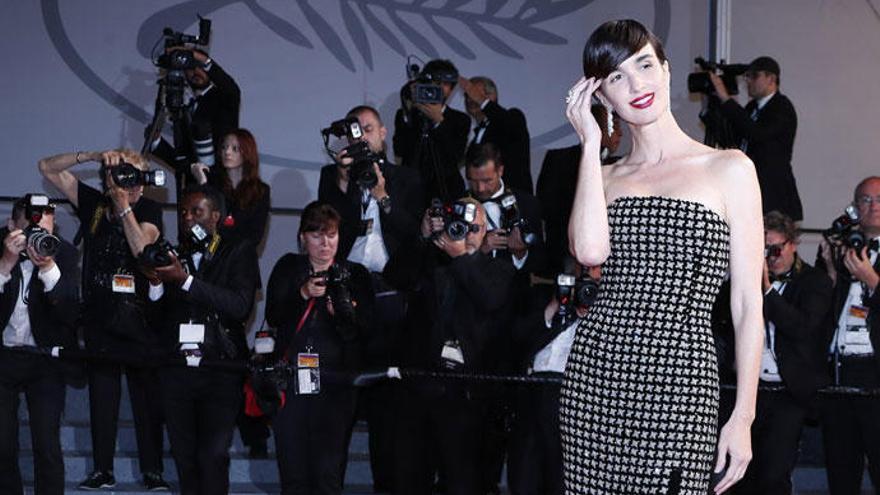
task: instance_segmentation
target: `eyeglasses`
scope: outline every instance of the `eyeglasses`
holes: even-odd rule
[[[880,195],[874,197],[867,195],[861,195],[856,198],[855,202],[857,206],[864,207],[870,207],[874,203],[880,204]]]
[[[782,248],[790,241],[786,240],[786,241],[780,243],[772,244],[765,245],[765,258],[774,257],[779,257],[781,254]]]

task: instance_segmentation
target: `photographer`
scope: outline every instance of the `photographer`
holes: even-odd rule
[[[149,297],[161,319],[160,333],[164,350],[177,352],[186,357],[188,366],[205,358],[213,361],[244,362],[248,355],[244,326],[253,306],[255,292],[260,282],[256,251],[251,241],[225,238],[218,233],[219,222],[225,216],[222,194],[208,186],[195,186],[185,190],[180,202],[180,225],[191,235],[174,253],[160,242],[144,250],[142,269],[150,280]],[[180,493],[185,494],[226,493],[229,488],[229,453],[236,419],[242,404],[243,375],[235,371],[182,367],[167,367],[160,370],[164,407],[169,438],[180,481]]]
[[[506,304],[506,308],[495,323],[498,329],[494,334],[498,337],[491,344],[496,350],[497,362],[491,364],[491,370],[502,374],[512,372],[514,367],[510,328],[528,305],[532,274],[542,272],[545,264],[544,247],[541,237],[541,215],[537,199],[530,193],[505,187],[507,182],[502,178],[506,169],[504,158],[493,143],[473,144],[468,150],[465,161],[470,196],[481,202],[486,213],[487,231],[480,249],[486,255],[504,260],[517,270]],[[507,386],[493,386],[494,392],[487,421],[483,458],[485,465],[487,490],[497,490],[497,485],[500,480],[506,449],[512,398]]]
[[[161,137],[161,129],[153,129],[153,134],[147,137],[150,141],[149,149],[151,154],[173,168],[178,179],[184,178],[184,184],[178,184],[179,190],[185,187],[191,179],[190,165],[197,162],[213,164],[214,150],[219,150],[225,136],[239,127],[239,113],[241,94],[239,87],[233,78],[215,61],[200,49],[179,46],[167,49],[166,53],[181,52],[191,53],[195,67],[185,70],[186,82],[193,94],[181,115],[183,121],[174,123],[181,126],[184,131],[185,142],[171,144]]]
[[[473,118],[477,125],[474,129],[474,135],[468,147],[484,143],[493,143],[504,158],[505,166],[504,177],[508,187],[532,194],[534,190],[530,164],[530,138],[524,113],[516,108],[504,108],[498,104],[498,91],[494,81],[486,77],[475,77],[468,79],[460,77],[459,83],[464,92],[466,111]]]
[[[344,150],[335,157],[336,163],[322,167],[318,192],[318,200],[333,207],[340,214],[338,258],[364,265],[371,273],[376,302],[372,328],[366,341],[366,365],[387,368],[391,363],[391,354],[405,316],[405,297],[388,284],[381,274],[389,257],[394,255],[401,245],[417,231],[424,202],[421,178],[416,170],[395,165],[384,160],[385,156],[387,131],[376,109],[368,106],[358,106],[349,111],[345,118],[356,118],[363,136],[349,139],[349,146],[360,141],[367,143],[370,152],[380,160],[366,164],[373,173],[368,182],[352,176],[352,171],[363,170],[364,164],[355,164]],[[387,412],[392,385],[386,383],[373,386],[362,395],[366,402],[366,412],[369,425],[370,460],[373,473],[374,487],[380,490],[391,486],[393,447],[391,436],[393,427],[390,416]]]
[[[292,376],[286,391],[286,402],[273,420],[282,493],[341,494],[350,432],[355,412],[356,390],[348,384],[333,383],[332,372],[357,372],[362,364],[363,341],[368,334],[373,304],[372,284],[368,272],[362,265],[337,258],[340,218],[331,206],[314,201],[306,207],[301,218],[298,240],[304,254],[286,254],[276,264],[270,277],[267,292],[266,318],[270,327],[278,329],[276,355],[300,370],[295,380]],[[314,382],[299,380],[308,360],[313,360]]]
[[[825,269],[834,284],[831,317],[828,322],[824,349],[832,366],[834,384],[863,389],[880,389],[880,320],[880,293],[877,288],[880,277],[880,261],[877,254],[877,244],[880,239],[880,177],[865,178],[855,189],[853,204],[859,213],[858,231],[863,235],[864,246],[858,250],[849,243],[822,241],[816,267]],[[821,403],[821,422],[829,490],[832,495],[858,493],[861,488],[866,455],[868,468],[875,491],[880,477],[880,430],[875,426],[880,412],[880,396],[833,395],[824,397]]]
[[[208,184],[223,193],[227,212],[220,225],[220,233],[228,237],[237,237],[251,241],[255,246],[259,246],[264,238],[271,202],[269,185],[261,180],[259,170],[259,155],[255,138],[248,129],[234,129],[222,137],[222,143],[217,154],[221,161],[220,166],[212,166],[199,162],[191,164],[191,171],[199,185]]]
[[[157,345],[155,334],[147,325],[145,309],[148,283],[137,268],[136,257],[145,246],[159,238],[162,227],[162,212],[159,204],[143,196],[144,183],[155,183],[153,176],[147,173],[147,162],[142,156],[130,150],[110,150],[102,152],[70,152],[39,160],[39,172],[65,195],[76,210],[84,240],[82,283],[82,323],[86,349],[95,353],[126,356],[127,365],[109,361],[93,361],[88,364],[89,394],[94,470],[79,486],[83,489],[114,487],[113,466],[121,390],[120,383],[122,372],[126,375],[137,437],[139,460],[144,486],[151,490],[169,488],[162,478],[162,412],[156,398],[159,394],[155,369],[142,365]],[[74,165],[100,161],[103,192],[85,184],[69,171]]]
[[[75,323],[78,313],[76,265],[77,252],[72,245],[53,236],[54,230],[54,205],[49,204],[46,196],[29,194],[14,203],[11,217],[0,234],[3,239],[3,253],[0,259],[0,320],[3,330],[0,358],[0,492],[7,494],[24,494],[19,466],[19,416],[20,394],[25,394],[34,455],[34,488],[37,495],[64,494],[64,465],[60,442],[60,422],[65,402],[67,366],[54,358],[21,352],[21,349],[46,348],[55,346],[76,347]]]
[[[492,348],[499,315],[507,301],[515,270],[509,261],[490,257],[480,251],[487,223],[484,208],[473,198],[463,198],[453,203],[432,207],[423,216],[418,240],[411,246],[399,250],[386,266],[385,275],[396,286],[410,290],[407,329],[403,337],[398,360],[400,366],[429,370],[477,373],[489,371],[490,364],[496,362],[496,349]],[[396,462],[394,494],[430,494],[432,489],[434,468],[439,466],[446,482],[447,493],[451,495],[480,493],[482,481],[479,448],[485,413],[485,388],[470,382],[439,380],[404,381],[397,389],[393,408],[396,428],[395,458]]]
[[[797,252],[799,233],[793,220],[780,212],[771,212],[764,216],[765,240],[765,260],[762,285],[764,296],[765,338],[760,378],[762,385],[785,385],[785,390],[778,392],[758,392],[756,415],[752,428],[753,458],[744,477],[734,489],[736,493],[761,495],[791,494],[792,490],[791,475],[797,460],[801,431],[813,407],[817,389],[824,384],[825,365],[822,354],[817,351],[822,347],[824,328],[830,307],[832,290],[831,283],[826,274],[802,261]]]
[[[577,327],[597,295],[600,267],[585,268],[575,262],[569,254],[565,260],[568,264],[566,272],[573,275],[560,274],[556,286],[544,284],[533,286],[526,316],[517,321],[513,328],[514,338],[523,360],[517,372],[524,372],[530,376],[544,378],[562,378]],[[516,390],[515,419],[511,435],[507,474],[510,491],[513,495],[563,495],[562,445],[558,418],[561,383],[520,384]]]
[[[464,191],[464,184],[459,170],[466,148],[471,121],[466,114],[448,107],[447,102],[459,78],[457,68],[448,60],[431,60],[415,78],[405,84],[401,91],[402,106],[396,113],[393,146],[396,161],[402,165],[418,170],[425,185],[428,198],[438,197],[447,201],[459,197]],[[431,102],[420,102],[425,95],[416,90],[426,86],[431,96],[439,96]]]
[[[803,220],[802,207],[791,165],[793,147],[797,125],[797,116],[791,101],[779,92],[780,78],[780,66],[772,57],[763,56],[751,61],[745,74],[750,100],[745,108],[732,98],[721,78],[713,72],[709,73],[710,80],[721,103],[720,112],[730,123],[741,142],[741,147],[755,165],[761,191],[764,212],[779,211],[786,214],[797,222]]]

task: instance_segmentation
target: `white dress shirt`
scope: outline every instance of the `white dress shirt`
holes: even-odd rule
[[[28,288],[34,267],[33,263],[28,259],[19,263],[22,275],[18,296],[11,316],[3,332],[3,345],[7,347],[28,346],[37,346],[32,333],[28,310]],[[50,270],[36,274],[43,283],[45,292],[49,292],[55,288],[62,274],[56,263]],[[0,293],[4,292],[4,287],[12,279],[11,275],[0,274]]]
[[[379,207],[377,201],[368,190],[363,190],[362,195],[362,204],[367,204],[366,211],[361,205],[361,220],[367,222],[372,220],[372,226],[370,231],[367,235],[357,237],[348,256],[348,260],[364,265],[370,272],[381,272],[389,258],[382,233]]]

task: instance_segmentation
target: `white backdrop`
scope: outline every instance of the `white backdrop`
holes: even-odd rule
[[[633,17],[653,28],[665,40],[673,74],[672,109],[685,130],[700,140],[703,132],[698,120],[700,98],[687,94],[685,81],[694,57],[708,52],[708,2],[700,0],[649,0],[621,2],[614,0],[152,0],[148,2],[129,0],[4,0],[0,24],[4,37],[0,58],[4,70],[0,80],[3,165],[0,169],[0,196],[46,189],[34,166],[41,156],[77,149],[94,150],[123,146],[139,148],[155,95],[157,73],[148,55],[164,26],[196,33],[196,12],[213,19],[212,56],[239,81],[243,94],[241,123],[256,134],[262,155],[262,176],[273,188],[273,206],[300,207],[315,197],[318,167],[324,162],[318,130],[356,104],[376,105],[390,127],[404,73],[405,55],[451,58],[464,76],[488,75],[499,84],[501,104],[524,109],[532,136],[533,176],[537,175],[545,149],[575,142],[564,121],[562,100],[569,85],[580,76],[582,44],[595,25],[612,18]],[[874,118],[880,108],[872,86],[880,77],[880,65],[874,60],[880,46],[880,0],[740,0],[732,3],[731,62],[746,62],[763,53],[775,57],[782,65],[782,91],[791,98],[800,117],[793,164],[804,205],[805,227],[828,225],[851,197],[852,187],[863,177],[877,173]],[[264,280],[280,254],[295,248],[295,216],[274,215],[261,261]],[[77,227],[68,215],[59,215],[64,233],[70,238]],[[173,212],[166,213],[167,227],[174,228]],[[456,95],[451,106],[462,108],[461,95]],[[81,172],[94,178],[94,165]],[[155,197],[171,201],[163,191]],[[9,210],[0,203],[0,215]]]

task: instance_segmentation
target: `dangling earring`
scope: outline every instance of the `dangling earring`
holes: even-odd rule
[[[614,126],[612,112],[611,108],[606,107],[606,125],[608,137],[612,137],[614,130]]]

